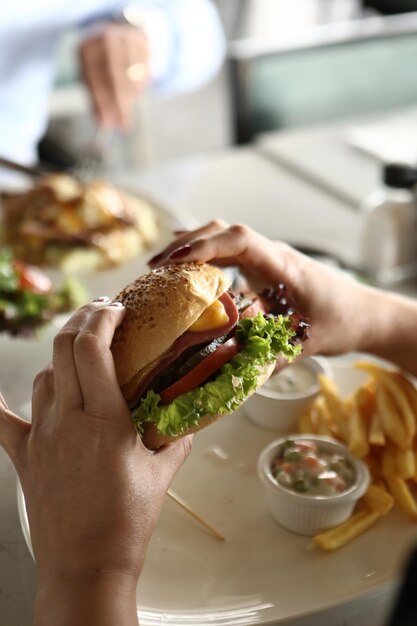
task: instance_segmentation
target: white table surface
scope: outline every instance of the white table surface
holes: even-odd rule
[[[359,216],[346,205],[302,180],[297,176],[264,159],[249,149],[224,151],[135,174],[125,175],[123,179],[126,183],[154,196],[170,206],[181,205],[202,221],[219,216],[231,222],[242,221],[270,236],[306,242],[318,242],[338,250],[345,258],[354,260],[359,224]],[[4,452],[0,450],[0,483],[1,503],[0,526],[0,624],[10,626],[28,626],[31,622],[32,607],[35,590],[35,568],[25,545],[18,520],[16,502],[16,478],[12,467]],[[382,626],[387,609],[391,601],[392,589],[385,589],[352,605],[346,605],[300,622],[290,622],[294,626]],[[15,406],[20,392],[15,389],[11,407]],[[34,365],[28,358],[28,378]]]
[[[388,114],[355,119],[349,122],[271,133],[260,136],[257,145],[259,151],[274,162],[342,202],[356,209],[361,201],[381,183],[382,166],[385,161],[410,161],[417,155],[417,108],[409,108]],[[362,146],[365,144],[369,150],[358,149],[358,139]]]
[[[131,173],[120,179],[130,186],[136,185],[152,194],[157,193],[162,203],[178,203],[198,218],[201,222],[220,217],[232,223],[243,222],[269,237],[294,242],[320,246],[336,253],[349,262],[356,263],[358,256],[358,241],[361,220],[359,215],[343,202],[336,199],[274,162],[270,162],[250,148],[240,148],[221,151],[144,171],[137,177]]]

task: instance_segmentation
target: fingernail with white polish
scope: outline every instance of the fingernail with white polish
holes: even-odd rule
[[[99,297],[94,299],[92,302],[102,303],[106,303],[111,302],[111,298],[107,296],[101,296]]]

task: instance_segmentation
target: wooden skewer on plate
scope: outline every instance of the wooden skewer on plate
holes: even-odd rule
[[[209,532],[219,541],[224,542],[225,538],[221,533],[214,528],[194,511],[181,497],[176,494],[171,490],[168,490],[167,495],[175,502],[184,510],[189,514]]]

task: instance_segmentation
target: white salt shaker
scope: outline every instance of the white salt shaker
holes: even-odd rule
[[[417,170],[409,165],[395,164],[389,164],[384,167],[383,174],[384,185],[370,194],[361,205],[363,224],[361,242],[361,266],[366,273],[379,284],[388,284],[409,279],[417,275],[417,200],[415,190],[417,179]]]

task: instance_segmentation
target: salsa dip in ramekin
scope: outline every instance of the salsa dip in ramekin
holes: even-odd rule
[[[365,464],[353,456],[345,446],[332,438],[316,435],[301,435],[297,434],[281,438],[272,442],[261,452],[258,462],[258,474],[264,486],[268,506],[274,519],[283,527],[298,534],[312,536],[323,530],[346,521],[350,516],[356,503],[364,494],[369,484],[369,473]]]

